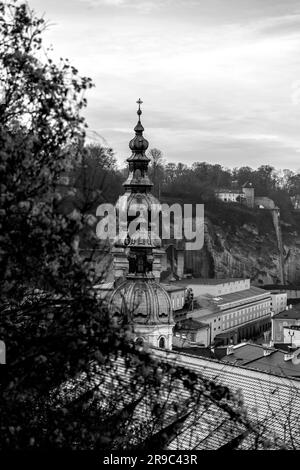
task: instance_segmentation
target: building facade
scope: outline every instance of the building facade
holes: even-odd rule
[[[271,309],[274,314],[277,314],[286,310],[287,304],[287,294],[286,292],[282,292],[274,293],[271,292]]]
[[[221,188],[216,190],[215,193],[216,197],[224,202],[228,202],[239,203],[244,204],[249,207],[254,207],[254,189],[251,183],[245,183],[242,187],[238,188]]]
[[[269,292],[254,286],[250,287],[250,280],[248,279],[239,284],[239,280],[234,281],[231,293],[223,294],[219,294],[215,297],[211,297],[209,305],[204,308],[198,308],[187,314],[187,318],[193,318],[209,325],[210,331],[210,343],[223,344],[237,343],[245,339],[251,338],[261,335],[271,327],[271,297]],[[231,281],[223,280],[222,288],[225,293],[230,288]],[[249,287],[245,289],[238,289],[241,285]],[[217,293],[219,284],[215,284]]]
[[[171,300],[172,308],[174,312],[180,310],[184,307],[186,300],[186,293],[187,289],[183,286],[171,284],[161,283],[161,284],[166,291],[167,291],[169,295]]]
[[[209,324],[198,321],[188,318],[190,319],[185,319],[176,323],[174,330],[173,345],[182,348],[186,348],[196,346],[194,345],[207,347],[210,343],[210,331]]]
[[[275,344],[280,344],[285,342],[284,337],[284,329],[287,327],[300,326],[300,304],[296,305],[291,305],[287,306],[285,310],[277,314],[273,314],[271,320],[272,327],[271,330],[271,341]]]
[[[283,333],[284,343],[299,348],[300,346],[300,325],[293,325],[289,326],[284,326],[283,329]]]

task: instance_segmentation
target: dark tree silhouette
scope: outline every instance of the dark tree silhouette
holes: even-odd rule
[[[79,251],[77,241],[86,223],[86,214],[80,210],[62,214],[57,208],[57,201],[61,196],[58,188],[60,180],[82,157],[86,124],[80,113],[87,101],[83,93],[91,87],[91,79],[79,77],[77,70],[66,61],[54,64],[46,51],[42,59],[42,34],[45,28],[45,20],[35,17],[26,4],[0,2],[0,74],[1,102],[0,106],[1,202],[0,338],[7,344],[7,359],[6,374],[2,377],[0,408],[1,420],[0,449],[54,448],[91,449],[165,448],[185,432],[185,445],[180,437],[178,446],[196,446],[217,428],[222,444],[226,436],[239,436],[247,430],[257,436],[260,430],[249,422],[239,396],[219,385],[181,367],[153,358],[150,353],[132,345],[126,324],[115,324],[102,301],[98,299],[93,287],[99,280],[94,264]],[[105,170],[115,167],[110,153]],[[95,148],[87,147],[88,157],[94,159]]]

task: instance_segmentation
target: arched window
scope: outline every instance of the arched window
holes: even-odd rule
[[[164,337],[160,337],[159,342],[158,344],[159,348],[164,349],[166,348],[166,341]]]

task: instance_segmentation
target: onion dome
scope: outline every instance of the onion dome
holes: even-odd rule
[[[127,279],[115,289],[110,299],[109,308],[114,318],[119,320],[126,319],[126,323],[130,325],[136,324],[153,325],[163,325],[174,324],[170,297],[164,288],[155,281],[151,279],[137,279],[136,276],[127,276]]]
[[[136,134],[134,138],[129,142],[129,148],[132,150],[133,154],[127,161],[130,161],[134,155],[137,157],[143,156],[149,145],[149,142],[144,138],[143,134],[144,128],[142,124],[141,125],[140,117],[142,113],[140,106],[142,102],[140,98],[137,102],[139,106],[139,108],[137,112],[138,116],[138,122],[134,129],[134,130]],[[150,160],[147,156],[145,160],[150,161]]]
[[[137,124],[134,129],[136,135],[129,143],[129,147],[133,152],[134,153],[142,153],[146,151],[149,145],[149,142],[144,138],[143,134],[144,128],[139,120]],[[148,160],[149,162],[149,158],[147,156]]]

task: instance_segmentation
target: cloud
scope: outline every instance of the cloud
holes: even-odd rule
[[[300,120],[299,96],[300,70],[300,27],[299,2],[276,0],[204,0],[198,1],[104,0],[54,0],[44,8],[51,13],[50,20],[55,20],[56,26],[45,33],[59,56],[67,57],[85,75],[91,76],[96,86],[87,94],[88,107],[85,113],[91,129],[100,133],[116,151],[121,160],[128,156],[128,142],[132,136],[136,118],[136,100],[140,95],[144,102],[142,119],[151,145],[162,149],[167,159],[193,161],[198,159],[216,162],[230,166],[267,163],[295,167],[299,156],[298,124]],[[38,4],[44,0],[30,0]],[[71,7],[65,8],[65,2],[70,3]],[[147,17],[140,14],[147,11]]]
[[[125,8],[130,10],[133,9],[137,10],[142,13],[148,13],[159,8],[159,2],[152,0],[78,0],[82,3],[87,5],[92,8],[103,7],[110,7],[114,8],[116,7],[124,9]],[[169,3],[169,0],[164,0],[164,3]]]
[[[80,2],[88,5],[94,7],[103,6],[110,6],[114,7],[117,6],[126,5],[128,2],[128,0],[79,0]]]
[[[295,34],[300,35],[300,16],[299,12],[294,14],[276,17],[268,18],[258,21],[255,28],[260,34],[271,36],[291,35]]]

